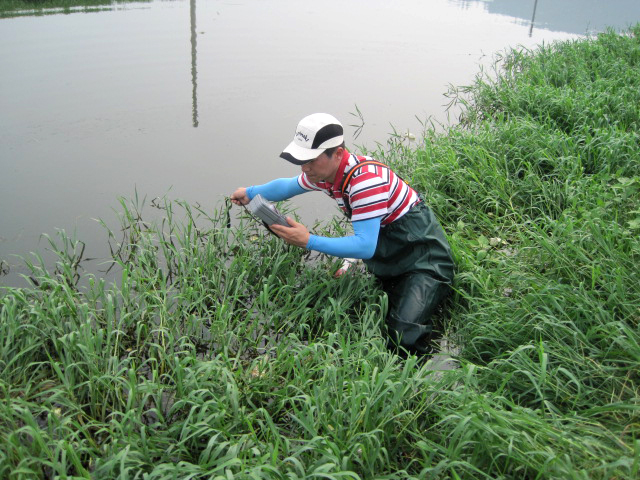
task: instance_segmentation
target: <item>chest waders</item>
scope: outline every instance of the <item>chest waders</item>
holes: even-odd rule
[[[380,280],[389,300],[389,309],[386,320],[389,347],[403,354],[403,350],[413,354],[428,354],[432,352],[431,337],[433,326],[431,318],[437,306],[449,295],[454,275],[454,264],[450,248],[443,230],[432,211],[422,200],[413,206],[405,215],[380,229],[376,250],[371,259],[363,260],[369,271]],[[345,190],[355,170],[362,166],[371,164],[390,168],[378,162],[364,161],[355,166],[344,176],[341,191],[348,217],[351,218],[351,210]]]

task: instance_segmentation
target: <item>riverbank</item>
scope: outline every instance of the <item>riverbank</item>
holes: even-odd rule
[[[437,478],[635,478],[640,470],[638,383],[640,353],[638,264],[640,219],[640,25],[628,35],[604,34],[594,39],[550,45],[534,52],[516,51],[502,59],[498,78],[479,77],[473,86],[450,94],[467,106],[461,124],[440,133],[427,129],[419,146],[397,136],[375,155],[391,164],[425,196],[447,231],[458,265],[456,292],[439,322],[459,348],[459,368],[434,374],[429,363],[403,362],[386,351],[380,329],[387,301],[369,276],[356,273],[332,279],[337,262],[322,257],[310,260],[304,251],[285,246],[247,218],[231,219],[237,212],[222,204],[213,212],[171,200],[159,205],[167,219],[155,225],[145,224],[141,200],[121,201],[122,229],[109,238],[121,272],[116,287],[95,278],[76,288],[82,244],[65,237],[53,239],[60,260],[54,272],[32,264],[33,288],[6,290],[0,302],[1,478],[49,478],[55,476],[177,478]],[[337,222],[319,228],[335,233],[344,227]]]
[[[0,18],[20,16],[41,15],[64,12],[67,13],[81,11],[87,12],[99,10],[106,7],[112,8],[117,5],[126,3],[141,2],[149,2],[152,0],[3,0],[0,4]]]

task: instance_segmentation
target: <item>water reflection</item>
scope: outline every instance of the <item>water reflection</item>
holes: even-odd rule
[[[534,5],[532,17],[529,32],[529,37],[531,37],[533,32],[533,28],[535,21],[536,12],[538,3],[538,0],[535,0]]]
[[[529,35],[532,36],[534,27],[543,29],[577,34],[582,35],[602,31],[609,26],[629,26],[640,20],[640,2],[636,0],[611,0],[607,1],[597,0],[533,0],[529,1],[511,0],[453,0],[458,5],[464,7],[479,6],[489,13],[509,16],[516,19],[516,23],[530,25]]]
[[[190,0],[190,13],[191,35],[191,57],[192,95],[192,119],[193,127],[197,128],[199,123],[198,120],[197,91],[197,43],[196,20],[196,0]]]

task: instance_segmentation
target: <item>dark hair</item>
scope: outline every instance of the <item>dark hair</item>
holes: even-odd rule
[[[339,148],[345,148],[345,143],[343,142],[342,144],[335,147],[330,148],[326,149],[323,153],[327,155],[329,157],[331,157],[335,151]]]

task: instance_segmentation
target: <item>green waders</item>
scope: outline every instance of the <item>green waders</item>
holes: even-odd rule
[[[430,208],[422,201],[399,219],[381,229],[376,250],[372,258],[364,261],[370,271],[380,280],[389,300],[389,310],[386,318],[390,347],[394,348],[401,347],[410,353],[421,354],[431,353],[432,314],[436,308],[449,294],[454,275],[454,264],[449,246],[442,229]]]

